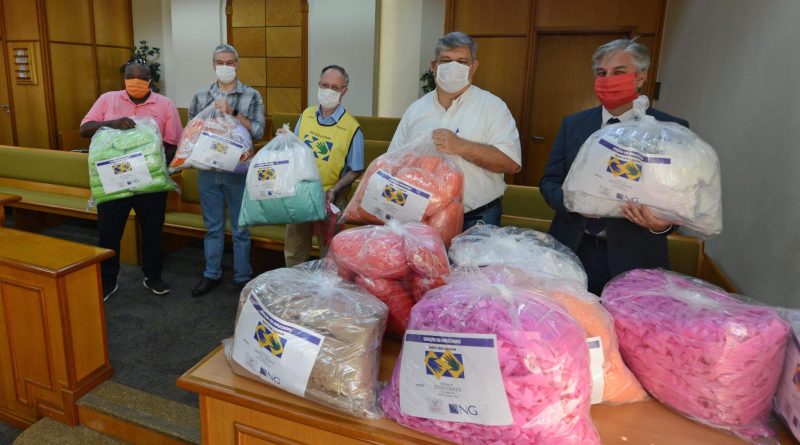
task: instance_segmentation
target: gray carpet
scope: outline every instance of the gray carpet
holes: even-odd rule
[[[223,258],[223,283],[201,298],[192,298],[191,291],[200,279],[204,262],[201,239],[189,245],[167,256],[162,277],[172,288],[172,292],[164,296],[156,296],[142,286],[142,273],[138,267],[123,265],[118,281],[120,290],[105,303],[110,359],[114,372],[113,381],[191,406],[198,407],[198,395],[178,389],[175,383],[176,379],[218,345],[220,340],[232,336],[239,293],[233,288],[232,255],[227,252]],[[46,235],[96,245],[97,233],[93,223],[76,220],[41,232]],[[10,444],[20,431],[0,422],[0,445]],[[5,224],[13,226],[13,219]]]

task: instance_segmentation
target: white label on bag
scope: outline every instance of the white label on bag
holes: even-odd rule
[[[263,380],[298,396],[304,396],[310,374],[324,340],[324,336],[295,324],[286,321],[276,316],[261,305],[252,290],[243,307],[236,327],[233,354],[233,360]]]
[[[379,169],[368,181],[361,206],[364,210],[386,222],[392,219],[397,219],[403,222],[421,222],[423,216],[431,197],[431,193],[400,180]]]
[[[251,165],[250,169],[253,169],[251,180],[247,181],[248,192],[251,199],[258,200],[281,198],[290,197],[295,195],[294,183],[289,184],[290,164],[290,160],[278,160],[280,161],[261,162]]]
[[[591,404],[601,403],[603,400],[604,388],[604,355],[601,337],[591,337],[586,339],[589,350],[590,360],[590,368],[592,380]]]
[[[231,172],[235,169],[245,149],[244,145],[210,132],[203,131],[197,141],[190,155],[190,160],[195,161],[200,164],[209,167]]]
[[[104,192],[108,194],[145,185],[153,182],[143,152],[137,152],[106,160],[95,163],[97,170]]]
[[[487,425],[510,425],[513,421],[500,369],[496,335],[488,334],[450,333],[408,330],[405,335],[402,352],[402,363],[400,373],[400,407],[403,414],[431,419]]]

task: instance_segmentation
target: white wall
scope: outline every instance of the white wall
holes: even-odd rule
[[[800,12],[800,3],[796,0],[771,0],[768,4],[746,0],[669,0],[659,78],[662,83],[661,98],[655,106],[669,113],[688,119],[693,130],[711,144],[719,155],[722,172],[724,229],[721,235],[707,242],[707,251],[745,295],[766,302],[794,307],[800,307],[800,231],[797,224],[800,220],[800,90],[796,76],[800,69],[800,27],[796,25]]]
[[[140,40],[146,40],[149,46],[161,49],[161,80],[159,84],[161,90],[161,94],[166,94],[165,82],[164,49],[164,27],[162,9],[162,0],[132,0],[133,33],[134,39],[134,43],[137,47]]]
[[[353,115],[372,115],[375,68],[374,58],[376,39],[375,40],[376,0],[309,0],[308,25],[308,104],[318,104],[317,94],[320,71],[323,67],[332,64],[340,65],[346,69],[350,78],[350,86],[343,102],[347,110]]]

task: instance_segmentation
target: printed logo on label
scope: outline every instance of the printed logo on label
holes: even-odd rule
[[[260,346],[270,351],[272,355],[281,359],[287,340],[274,331],[270,331],[268,327],[260,321],[256,328],[254,337]]]
[[[217,152],[221,154],[226,154],[228,151],[228,146],[220,142],[213,142],[210,148],[211,151]]]
[[[324,141],[315,136],[309,134],[304,138],[304,143],[310,148],[311,148],[315,156],[315,158],[320,159],[323,161],[328,161],[333,147],[333,143],[329,141]]]
[[[397,188],[390,184],[386,184],[382,193],[382,197],[387,201],[396,204],[401,207],[405,205],[408,194],[402,190]]]
[[[258,168],[257,173],[257,177],[258,181],[263,181],[275,179],[276,175],[275,170],[269,167],[262,168]]]
[[[796,390],[800,391],[800,363],[798,363],[795,370],[795,374],[793,378],[793,382],[796,386]]]
[[[132,167],[129,161],[121,161],[123,162],[119,162],[112,165],[113,172],[116,176],[117,175],[125,173],[132,171]]]
[[[641,165],[638,163],[632,160],[625,161],[613,155],[609,160],[607,170],[610,173],[614,176],[623,178],[638,182],[641,177]]]
[[[449,412],[452,414],[461,414],[459,413],[467,414],[473,416],[477,416],[478,412],[477,407],[473,405],[463,405],[451,403],[452,404],[448,404]]]
[[[455,354],[450,351],[440,352],[432,351],[428,351],[425,356],[426,374],[433,375],[438,379],[445,377],[465,379],[464,368],[461,354]]]

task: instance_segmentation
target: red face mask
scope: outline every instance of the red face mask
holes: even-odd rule
[[[607,110],[612,110],[634,100],[638,95],[636,84],[636,73],[628,73],[619,75],[595,78],[595,92],[597,97]]]

